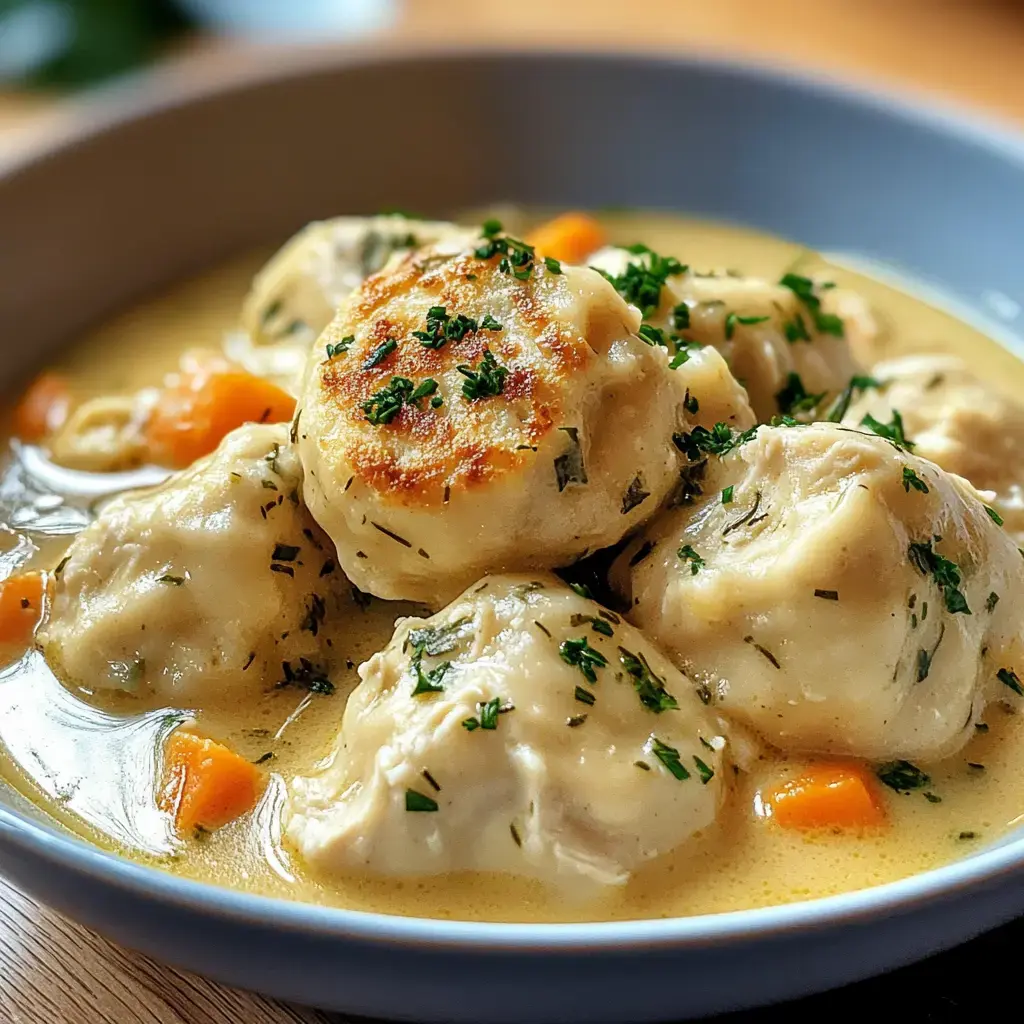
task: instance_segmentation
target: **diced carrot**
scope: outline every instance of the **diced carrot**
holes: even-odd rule
[[[256,805],[264,784],[263,774],[256,766],[225,746],[191,732],[179,728],[169,736],[164,749],[164,783],[158,799],[159,807],[174,817],[176,831],[184,837],[193,834],[197,827],[210,831],[217,829],[250,811]]]
[[[866,767],[852,762],[830,762],[815,764],[797,776],[782,783],[768,795],[772,819],[784,828],[803,829],[837,828],[842,829],[861,829],[882,826],[885,821],[885,813],[874,777]]]
[[[291,419],[295,408],[295,399],[269,381],[241,370],[216,370],[185,377],[180,384],[163,390],[144,428],[151,457],[157,463],[174,467],[184,467],[214,450],[227,433],[247,422],[279,422]]]
[[[47,575],[40,572],[28,572],[7,578],[0,583],[0,644],[26,646],[31,642],[34,632],[42,617],[47,587]]]
[[[602,226],[591,216],[578,212],[567,212],[535,228],[528,234],[527,241],[536,248],[541,255],[570,263],[580,263],[606,243],[606,234]]]
[[[54,373],[46,372],[37,377],[25,391],[15,409],[13,419],[13,430],[16,436],[22,440],[32,442],[40,441],[60,428],[68,417],[71,407],[71,394],[66,378]]]

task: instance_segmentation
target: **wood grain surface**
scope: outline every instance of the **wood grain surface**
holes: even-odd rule
[[[513,0],[409,0],[391,34],[401,40],[551,44],[722,52],[774,61],[951,100],[1024,124],[1024,3],[1017,0]],[[0,881],[0,1024],[338,1024],[346,1018],[282,1004],[177,972],[118,946],[40,906]],[[1018,950],[1024,937],[1024,925],[1017,923],[955,951],[887,977],[796,1004],[727,1018],[735,1022],[798,1021],[873,1015],[906,1021],[958,1021],[1017,1004]],[[70,115],[53,99],[0,94],[0,156],[52,130]],[[175,60],[203,62],[223,60],[227,47],[203,45]]]

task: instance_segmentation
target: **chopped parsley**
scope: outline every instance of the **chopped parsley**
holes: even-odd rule
[[[986,611],[991,612],[993,611],[1000,599],[999,595],[995,592],[990,592],[986,601]]]
[[[554,463],[559,492],[563,491],[567,485],[572,483],[587,484],[588,480],[579,439],[579,430],[575,427],[560,427],[559,430],[567,434],[571,448],[565,453],[555,458]]]
[[[559,653],[563,661],[571,666],[577,667],[586,679],[591,683],[597,683],[596,669],[605,667],[608,663],[606,657],[599,651],[591,647],[586,637],[562,641],[559,647]]]
[[[502,331],[502,326],[489,313],[478,323],[476,319],[461,314],[451,315],[444,306],[433,306],[428,310],[425,330],[412,332],[414,337],[418,339],[424,347],[437,350],[443,347],[450,341],[459,341],[468,334],[481,330]]]
[[[348,335],[336,343],[326,343],[326,354],[328,359],[332,359],[339,355],[346,353],[355,341],[354,335]]]
[[[735,433],[725,422],[717,422],[710,431],[702,426],[697,426],[687,433],[676,433],[672,435],[673,444],[692,462],[698,461],[704,455],[724,455],[753,438],[758,430],[757,425],[741,433]]]
[[[726,340],[732,340],[737,326],[751,326],[763,323],[769,321],[771,317],[766,315],[758,316],[743,316],[739,315],[734,312],[731,312],[726,315],[724,323],[724,334]]]
[[[705,561],[694,549],[691,545],[687,544],[678,549],[677,555],[681,560],[690,562],[691,575],[696,575],[701,569],[705,567]]]
[[[697,769],[700,780],[703,785],[707,785],[715,775],[714,771],[699,757],[693,754],[693,760]]]
[[[392,378],[389,385],[375,393],[361,407],[368,421],[375,425],[385,425],[391,423],[402,409],[403,405],[409,405],[418,408],[421,400],[434,394],[438,387],[437,381],[429,377],[417,385],[408,378],[396,376]]]
[[[684,410],[691,415],[695,415],[699,410],[699,402],[697,398],[692,396],[687,389],[683,403]]]
[[[574,691],[575,700],[590,706],[594,705],[596,701],[596,697],[593,693],[576,684]]]
[[[926,482],[920,478],[914,470],[904,465],[902,473],[902,481],[904,489],[908,494],[911,488],[925,494],[929,493],[929,488]]]
[[[627,514],[642,503],[650,496],[650,492],[644,490],[643,482],[639,473],[631,482],[622,498],[621,511],[623,515]]]
[[[915,443],[910,441],[906,437],[902,417],[898,410],[892,409],[892,421],[888,424],[883,424],[868,413],[862,419],[859,426],[865,426],[871,431],[887,440],[900,450],[910,451],[915,447]]]
[[[836,315],[823,312],[820,299],[816,293],[815,283],[809,278],[788,272],[780,281],[780,285],[789,289],[805,307],[816,329],[820,333],[842,338],[845,334],[843,320]],[[798,340],[790,337],[787,329],[787,340]],[[797,318],[802,324],[802,319],[798,313]]]
[[[688,268],[673,257],[661,256],[645,245],[638,243],[624,247],[629,253],[642,258],[628,264],[622,274],[615,276],[597,268],[627,302],[637,307],[645,319],[657,310],[660,304],[662,289],[669,277],[685,274]]]
[[[879,765],[876,769],[876,775],[882,783],[897,792],[904,793],[927,787],[931,781],[930,776],[907,760],[897,760]]]
[[[734,497],[734,485],[729,485],[721,491],[721,501],[722,505],[732,504]]]
[[[503,393],[506,378],[509,373],[509,369],[498,362],[489,349],[485,346],[482,359],[476,370],[467,365],[460,365],[455,368],[466,378],[462,386],[463,396],[468,402],[497,396]]]
[[[597,617],[586,616],[576,613],[571,616],[570,625],[575,628],[590,622],[593,631],[601,635],[611,637],[615,634],[610,623],[601,618]]]
[[[685,302],[681,302],[673,308],[671,315],[672,325],[676,331],[680,331],[689,329],[691,325],[690,308]]]
[[[424,674],[422,667],[422,653],[418,652],[412,663],[412,667],[416,683],[411,695],[416,696],[427,693],[443,692],[444,688],[443,682],[444,678],[453,667],[453,663],[449,661],[443,662]]]
[[[620,647],[620,663],[632,679],[634,687],[642,705],[655,713],[660,713],[678,708],[678,701],[665,688],[664,681],[654,673],[643,654],[636,654]]]
[[[561,262],[552,257],[544,257],[544,262],[546,270],[553,275],[561,275],[562,273]]]
[[[478,259],[488,260],[500,255],[498,266],[499,272],[510,275],[518,280],[524,281],[530,278],[533,271],[536,255],[534,247],[523,241],[504,234],[501,222],[495,219],[490,219],[483,224],[481,230],[484,237],[484,244],[475,250],[474,254]],[[551,262],[558,266],[556,270],[545,260],[545,266],[549,273],[561,273],[561,268],[557,261]]]
[[[408,812],[435,812],[439,810],[439,805],[434,799],[413,789],[407,789],[405,795],[405,810]]]
[[[837,590],[821,589],[814,589],[814,597],[834,601],[839,601],[839,593]]]
[[[805,321],[801,313],[795,313],[794,319],[785,323],[783,328],[786,339],[789,343],[793,344],[800,341],[810,342],[812,340]]]
[[[373,350],[363,363],[361,368],[364,370],[372,369],[381,364],[397,347],[397,343],[393,338],[388,338]]]
[[[300,551],[300,546],[277,543],[271,556],[273,561],[288,562],[294,561],[297,557]]]
[[[335,686],[326,676],[325,672],[315,666],[305,657],[300,657],[297,668],[288,661],[282,661],[282,667],[283,679],[274,684],[277,689],[289,686],[297,686],[305,689],[312,694],[331,695],[335,693]]]
[[[814,409],[825,397],[825,393],[812,394],[807,391],[799,374],[790,371],[785,385],[775,396],[779,411],[785,415]]]
[[[1024,696],[1024,686],[1018,676],[1014,671],[1006,668],[1000,668],[997,673],[997,679],[1019,696]]]
[[[946,609],[951,613],[971,614],[966,598],[960,588],[962,577],[958,566],[933,550],[933,541],[911,543],[908,550],[910,561],[926,576],[930,574],[943,595]]]
[[[186,577],[169,574],[164,574],[157,578],[157,582],[162,584],[176,586],[182,586],[186,581]]]
[[[690,778],[690,772],[682,765],[679,750],[652,736],[651,752],[677,780],[684,781]]]
[[[638,337],[647,344],[653,346],[669,347],[668,342],[664,331],[652,325],[644,323],[639,328],[637,332]]]
[[[464,628],[473,621],[467,616],[448,625],[440,627],[428,627],[410,630],[407,639],[408,644],[416,651],[428,656],[437,656],[451,652],[473,630]]]
[[[868,388],[876,388],[880,386],[879,382],[870,376],[854,375],[840,394],[826,416],[826,421],[838,423],[844,418],[854,397]]]
[[[991,520],[998,526],[1004,526],[1004,519],[992,508],[986,505],[984,507],[985,511]]]

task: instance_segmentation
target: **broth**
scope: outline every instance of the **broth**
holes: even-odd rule
[[[185,715],[175,709],[134,714],[129,697],[85,702],[58,683],[38,652],[32,652],[0,673],[0,777],[66,828],[120,853],[188,877],[254,892],[362,910],[463,920],[570,921],[686,916],[802,900],[889,882],[969,854],[1024,818],[1024,722],[994,705],[987,714],[988,732],[979,732],[958,755],[929,769],[940,806],[915,793],[891,799],[892,827],[880,835],[809,834],[782,830],[750,812],[758,789],[780,766],[777,758],[738,778],[717,825],[678,855],[668,855],[638,870],[628,885],[579,902],[552,900],[541,884],[504,876],[473,875],[403,880],[348,876],[339,881],[320,878],[290,856],[280,843],[276,815],[286,781],[325,756],[340,724],[346,696],[358,681],[354,667],[389,640],[396,615],[411,614],[415,608],[375,600],[338,636],[353,667],[329,697],[274,690],[242,711],[203,711],[203,729],[254,761],[271,752],[272,779],[256,812],[196,842],[178,843],[154,803],[160,741]],[[977,374],[1000,389],[1017,390],[1024,382],[1024,364],[989,338],[952,316],[880,282],[823,260],[796,245],[748,231],[669,216],[615,213],[602,218],[614,242],[642,240],[660,252],[677,253],[695,267],[735,267],[772,280],[794,267],[802,273],[827,267],[832,280],[856,288],[879,313],[883,328],[874,351],[855,353],[864,364],[913,351],[968,354]],[[201,344],[217,345],[223,332],[234,327],[243,294],[266,254],[251,254],[141,304],[88,334],[58,362],[81,397],[130,390],[153,383],[175,366],[181,350]],[[87,523],[93,494],[68,495],[32,477],[16,444],[6,459],[0,490],[3,576],[17,569],[53,567],[76,530]]]

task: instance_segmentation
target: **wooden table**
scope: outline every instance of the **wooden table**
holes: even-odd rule
[[[1017,0],[503,0],[410,0],[391,34],[405,40],[544,44],[713,51],[783,62],[952,100],[1024,124],[1024,3]],[[340,1018],[270,1001],[181,974],[114,945],[42,907],[0,882],[0,1024],[327,1024]],[[873,1014],[887,1021],[898,1011],[904,1021],[953,1021],[1015,1005],[1023,925],[1014,924],[959,950],[884,978],[784,1008],[736,1016],[735,1021],[792,1021]],[[0,94],[0,151],[44,135],[67,115],[58,103]],[[224,48],[204,46],[176,60],[224,60]]]

